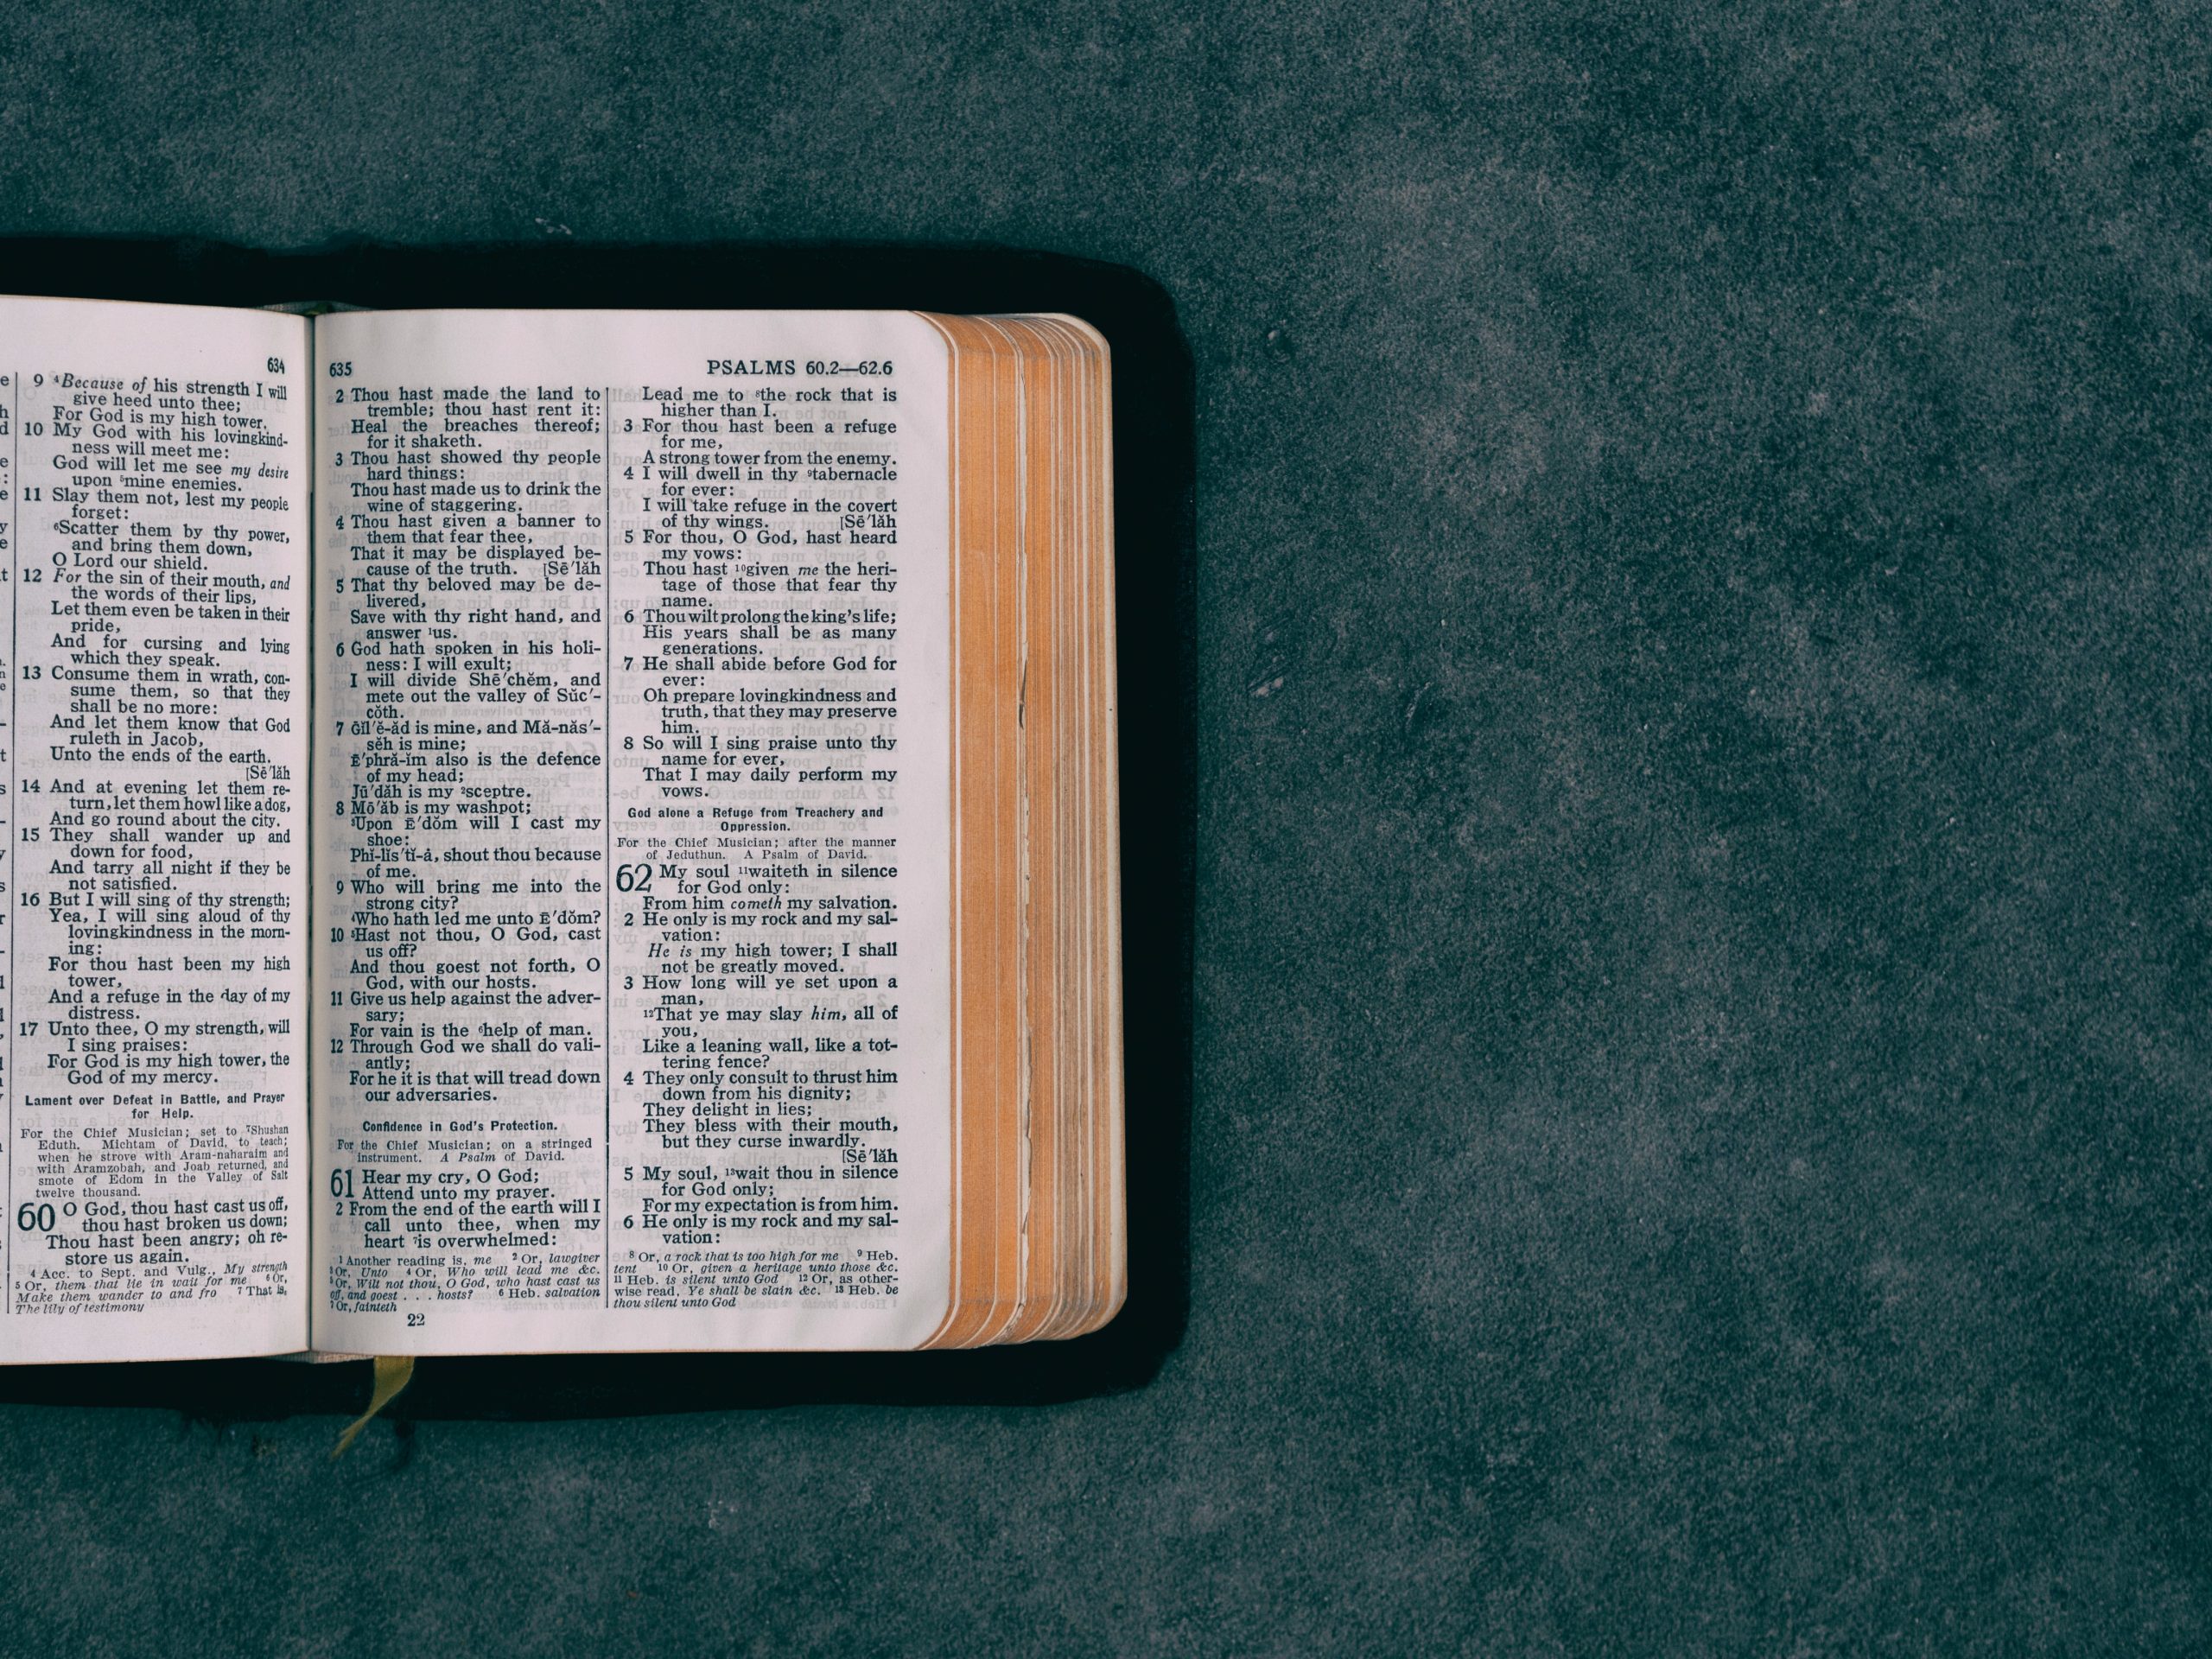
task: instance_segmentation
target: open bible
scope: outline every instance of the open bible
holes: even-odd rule
[[[1103,340],[1075,319],[879,312],[270,311],[0,298],[0,1001],[5,1230],[0,1363],[257,1356],[963,1346],[1082,1334],[1110,1319],[1125,1294],[1109,363]]]

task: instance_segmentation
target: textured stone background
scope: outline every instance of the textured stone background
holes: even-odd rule
[[[1156,1217],[1188,1262],[1140,1386],[1052,1391],[977,1371],[939,1396],[806,1403],[803,1388],[654,1414],[635,1376],[532,1421],[493,1421],[464,1387],[325,1465],[344,1385],[252,1382],[227,1412],[191,1381],[15,1385],[0,1413],[0,1571],[9,1650],[38,1652],[2201,1652],[2212,1631],[2206,1000],[2211,983],[2207,296],[2212,111],[2204,27],[2182,6],[1370,4],[522,5],[0,5],[0,232],[207,238],[261,246],[808,238],[1010,245],[1132,266],[1173,298],[1194,375],[1196,847],[1186,1207]]]

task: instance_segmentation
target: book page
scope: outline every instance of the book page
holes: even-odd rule
[[[390,1353],[915,1346],[945,1315],[950,1217],[949,666],[945,346],[906,313],[424,313],[337,315],[317,324],[318,513],[315,1345]]]
[[[296,1351],[307,1339],[306,979],[308,454],[305,322],[257,311],[0,298],[0,1081],[5,1244],[0,1244],[0,1363],[184,1358]]]

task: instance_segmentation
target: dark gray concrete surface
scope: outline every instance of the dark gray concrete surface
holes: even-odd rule
[[[1185,1321],[1141,1386],[1045,1403],[793,1403],[502,1421],[424,1411],[327,1465],[334,1416],[132,1402],[0,1408],[0,1643],[11,1652],[1988,1653],[2202,1650],[2212,1618],[2207,998],[2212,984],[2208,313],[2212,133],[2206,31],[2180,6],[1314,5],[0,5],[0,233],[193,236],[284,250],[363,236],[410,245],[784,238],[1007,244],[1132,266],[1173,297],[1194,366],[1197,809]]]

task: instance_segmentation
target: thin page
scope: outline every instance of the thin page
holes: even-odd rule
[[[245,1357],[301,1350],[308,1338],[306,1171],[308,540],[307,324],[250,310],[0,298],[0,620],[6,687],[0,714],[0,983],[5,1244],[0,1246],[0,1362]]]
[[[945,1314],[950,1221],[950,722],[944,346],[906,313],[423,313],[340,315],[319,322],[318,724],[316,1345],[389,1353],[915,1346]]]

